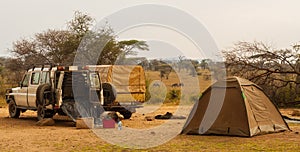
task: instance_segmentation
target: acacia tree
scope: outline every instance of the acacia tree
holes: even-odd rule
[[[299,54],[295,48],[287,49],[275,49],[268,45],[264,43],[255,41],[256,42],[238,42],[230,49],[223,51],[226,59],[226,63],[227,73],[230,75],[234,75],[243,77],[252,81],[261,86],[264,90],[275,102],[280,103],[285,103],[293,101],[298,100],[297,97],[300,95],[295,90],[297,83],[296,79],[300,74],[298,69],[297,71],[297,62],[299,62]]]
[[[80,42],[86,33],[87,33],[91,30],[90,27],[94,24],[95,20],[90,16],[81,12],[77,11],[75,11],[73,19],[67,23],[69,31],[73,32],[77,37],[79,40]]]
[[[53,63],[51,64],[69,65],[73,64],[76,53],[79,53],[79,61],[85,61],[80,64],[87,64],[91,63],[96,64],[114,64],[117,58],[124,58],[128,55],[136,55],[136,50],[148,50],[148,46],[145,41],[133,40],[126,40],[118,41],[117,37],[114,33],[112,28],[108,25],[95,30],[90,29],[94,23],[94,19],[83,13],[76,11],[74,17],[67,25],[67,30],[54,30],[50,29],[41,33],[37,33],[32,39],[23,39],[14,43],[12,51],[17,58],[25,65],[19,68],[27,68],[35,64],[46,64]]]
[[[205,70],[205,69],[209,69],[209,64],[213,61],[210,59],[203,59],[202,61],[201,59],[200,67]]]
[[[55,64],[68,65],[72,64],[74,56],[78,46],[78,42],[76,38],[76,35],[73,34],[69,31],[63,30],[48,30],[48,31],[41,33],[36,34],[35,38],[35,42],[37,46],[36,50],[37,50],[43,55],[45,60],[49,63]]]
[[[133,56],[137,55],[137,51],[133,51],[136,50],[140,50],[144,51],[145,50],[149,50],[148,46],[145,41],[141,41],[133,39],[134,40],[127,40],[119,41],[116,46],[117,46],[117,50],[122,50],[118,52],[116,58],[113,60],[115,64],[126,64],[131,63],[134,61],[139,64],[142,62],[144,61],[140,60],[142,58],[127,58],[128,55]]]
[[[127,55],[136,55],[136,52],[132,50],[148,50],[148,46],[145,41],[133,40],[129,40],[117,41],[117,37],[114,33],[113,29],[107,24],[102,27],[91,30],[90,28],[94,23],[94,19],[88,15],[84,14],[80,12],[75,12],[74,19],[68,22],[68,29],[76,35],[78,44],[77,56],[77,60],[82,63],[76,63],[79,64],[97,64],[101,65],[108,64],[116,64],[116,59],[125,59]]]
[[[93,21],[92,18],[87,15],[80,12],[76,11],[74,17],[67,25],[67,30],[61,30],[49,29],[43,32],[35,34],[34,37],[27,39],[22,39],[13,43],[13,47],[11,51],[14,56],[10,61],[8,68],[14,71],[22,70],[27,69],[35,65],[48,64],[71,65],[72,63],[77,49],[83,36],[90,29],[87,27],[91,26]]]
[[[22,39],[13,43],[13,47],[11,51],[14,56],[7,65],[11,71],[17,71],[24,70],[38,64],[49,64],[72,65],[74,62],[75,55],[78,54],[78,59],[85,59],[80,61],[86,61],[79,64],[87,64],[91,63],[96,64],[113,64],[119,56],[134,55],[135,50],[148,50],[148,46],[145,41],[129,40],[118,41],[116,36],[113,31],[108,25],[96,30],[91,30],[91,27],[94,23],[94,19],[88,15],[80,12],[75,12],[74,18],[67,23],[67,29],[63,30],[59,30],[51,29],[34,35],[34,37],[27,39]],[[99,52],[101,52],[101,56],[96,56]]]

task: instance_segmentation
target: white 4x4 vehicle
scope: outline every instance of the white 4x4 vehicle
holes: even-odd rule
[[[52,117],[57,113],[63,115],[67,115],[75,121],[79,117],[99,116],[103,110],[102,106],[104,102],[102,86],[100,77],[98,73],[87,69],[80,69],[75,66],[66,67],[60,66],[55,67],[49,66],[44,66],[42,67],[29,69],[25,74],[21,82],[19,87],[8,89],[6,95],[6,99],[10,117],[17,118],[20,116],[20,112],[24,112],[27,110],[32,110],[37,111],[37,117],[39,120]],[[113,91],[110,94],[110,100],[114,100],[116,95]]]

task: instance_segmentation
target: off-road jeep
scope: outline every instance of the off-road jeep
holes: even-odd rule
[[[111,103],[116,99],[117,94],[113,85],[109,83],[101,83],[101,79],[99,73],[88,69],[88,67],[80,68],[76,66],[65,67],[61,66],[51,67],[53,66],[43,66],[41,67],[37,67],[27,70],[21,82],[19,87],[10,89],[7,90],[6,97],[6,101],[8,105],[9,113],[10,117],[14,118],[18,118],[21,112],[25,112],[27,110],[32,110],[37,111],[37,116],[38,120],[52,117],[57,113],[61,115],[67,115],[74,121],[80,117],[92,117],[97,118],[104,110],[117,111],[124,115],[125,118],[130,118],[131,112],[119,104],[115,105],[106,104]]]
[[[10,117],[17,118],[20,116],[20,112],[24,112],[27,110],[33,110],[37,111],[37,118],[40,119],[52,117],[57,113],[70,116],[75,121],[79,117],[94,116],[101,113],[101,103],[103,103],[103,93],[100,78],[98,73],[84,69],[79,69],[75,66],[66,67],[60,66],[55,67],[47,66],[49,67],[44,66],[39,68],[34,68],[27,70],[18,88],[7,89],[6,100],[9,106],[8,107]]]

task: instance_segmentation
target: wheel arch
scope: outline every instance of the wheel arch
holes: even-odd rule
[[[11,95],[12,91],[11,87],[10,89],[6,89],[5,100],[6,98],[6,103],[9,104],[10,100],[13,99],[14,101],[14,97],[15,96]]]

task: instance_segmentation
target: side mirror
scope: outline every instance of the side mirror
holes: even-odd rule
[[[20,80],[19,85],[22,89],[23,85],[22,80],[21,82]]]

